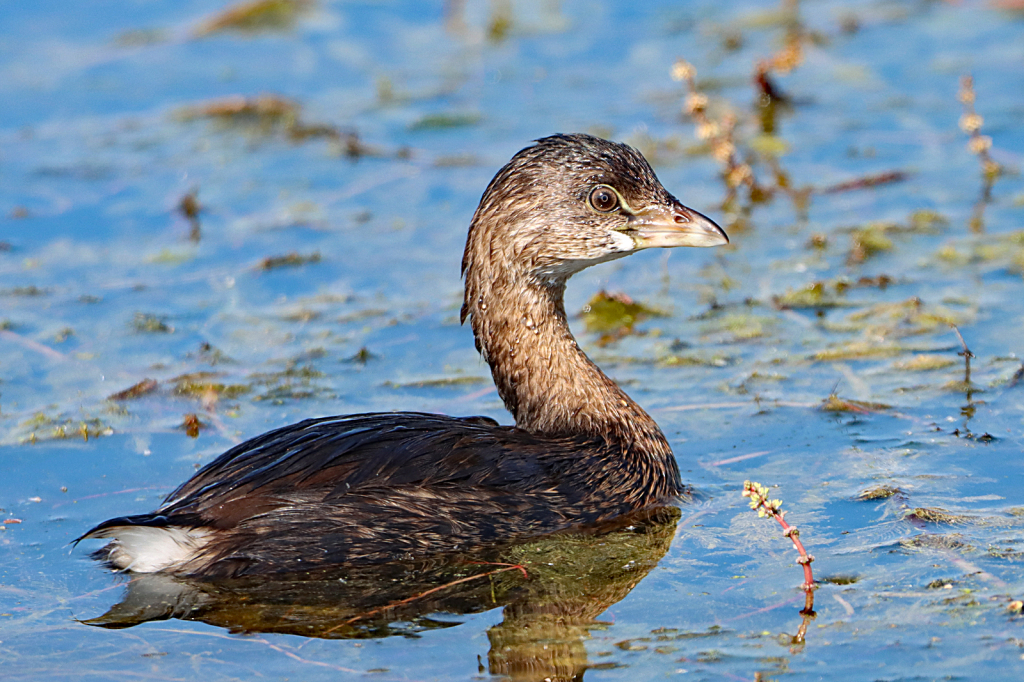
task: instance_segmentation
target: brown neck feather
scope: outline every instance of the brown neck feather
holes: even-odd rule
[[[670,448],[655,421],[581,351],[568,326],[563,301],[565,281],[539,281],[523,272],[512,272],[492,260],[485,269],[487,277],[471,266],[466,273],[467,296],[463,314],[470,313],[478,350],[490,366],[499,394],[521,429],[548,435],[571,435],[602,438],[629,449],[635,448],[672,459]]]

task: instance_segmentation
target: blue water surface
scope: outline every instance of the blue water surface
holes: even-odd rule
[[[307,417],[394,409],[485,415],[510,423],[458,313],[462,292],[459,269],[466,228],[480,195],[497,169],[530,140],[556,132],[585,131],[629,142],[647,153],[666,188],[731,231],[729,248],[644,253],[586,271],[572,281],[565,302],[581,344],[664,428],[694,494],[658,564],[577,637],[586,679],[1018,679],[1022,664],[1024,387],[1020,376],[1024,322],[1024,15],[995,3],[865,2],[308,2],[285,27],[198,33],[227,6],[210,0],[162,2],[0,2],[0,572],[0,679],[487,679],[502,608],[435,616],[456,626],[354,641],[249,632],[175,618],[112,631],[82,624],[117,603],[125,584],[68,543],[109,516],[147,512],[196,469],[239,441]],[[721,168],[682,109],[687,89],[670,75],[678,58],[694,64],[712,116],[735,115],[737,152],[766,186],[776,182],[769,147],[794,189],[813,188],[804,205],[779,191],[766,202],[726,207]],[[300,122],[357,134],[364,153],[353,159],[333,137],[290,138],[286,122],[223,122],[194,113],[213,102],[264,95],[290,101]],[[749,510],[739,492],[747,478],[772,486],[816,561],[815,618],[805,620],[796,553],[777,527]],[[620,291],[665,313],[610,344],[575,315],[600,290]],[[776,110],[774,135],[765,134],[752,75],[790,39],[803,46],[797,68],[772,76],[792,102]],[[961,129],[960,77],[970,72],[999,175],[984,201],[982,170]],[[903,181],[825,193],[837,184],[897,170]],[[858,233],[869,227],[890,245],[863,258],[855,255]],[[199,239],[178,203],[192,191],[201,205]],[[828,301],[804,306],[785,298],[818,282]],[[300,266],[263,269],[262,259],[290,254],[317,258]],[[158,389],[133,401],[108,398],[148,378]],[[975,357],[968,387],[954,322]],[[832,393],[861,403],[837,412],[820,409]],[[181,390],[184,375],[218,386],[204,393]],[[191,413],[206,425],[194,438],[181,425]],[[918,357],[950,361],[921,370]],[[897,493],[864,500],[883,485]]]

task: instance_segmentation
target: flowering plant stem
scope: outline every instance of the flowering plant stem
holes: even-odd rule
[[[785,536],[791,540],[800,555],[797,561],[803,568],[804,574],[804,584],[800,587],[809,593],[816,587],[811,567],[814,557],[808,554],[799,538],[799,531],[795,526],[791,526],[784,520],[785,512],[780,511],[782,501],[777,499],[770,500],[768,496],[769,491],[767,487],[755,482],[745,481],[742,495],[749,498],[751,509],[757,510],[759,517],[770,517],[776,520],[782,528]]]

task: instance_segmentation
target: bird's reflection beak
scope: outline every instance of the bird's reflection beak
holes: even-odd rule
[[[699,212],[679,204],[672,206],[659,205],[648,207],[628,217],[627,222],[621,229],[634,240],[637,249],[653,248],[690,247],[711,247],[729,243],[728,235],[713,221]]]

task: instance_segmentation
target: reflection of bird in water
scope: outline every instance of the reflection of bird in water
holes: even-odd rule
[[[470,319],[479,352],[489,364],[500,395],[517,424],[510,428],[483,417],[459,418],[413,413],[386,413],[312,419],[264,434],[229,450],[172,493],[156,512],[107,520],[82,538],[114,538],[99,554],[117,568],[143,573],[160,571],[208,578],[311,569],[332,564],[361,565],[440,554],[598,524],[619,516],[672,501],[682,490],[674,455],[656,422],[580,351],[567,325],[562,296],[568,277],[584,268],[650,247],[711,246],[728,242],[716,224],[680,203],[663,188],[645,159],[632,148],[585,135],[559,135],[545,138],[516,154],[488,185],[472,221],[463,260],[465,293],[461,319]]]
[[[101,616],[84,622],[105,628],[125,628],[145,622],[172,618],[202,622],[240,633],[265,632],[323,638],[343,639],[413,635],[428,630],[458,626],[463,619],[457,616],[504,607],[502,621],[488,628],[489,651],[487,657],[489,673],[515,680],[575,680],[590,666],[586,645],[592,629],[606,626],[595,619],[625,596],[656,566],[670,546],[680,514],[677,507],[664,507],[626,515],[596,533],[551,535],[523,543],[425,561],[339,567],[310,572],[282,574],[271,580],[258,576],[210,580],[157,573],[133,577],[121,601]]]

